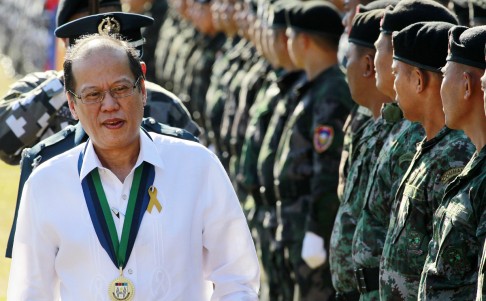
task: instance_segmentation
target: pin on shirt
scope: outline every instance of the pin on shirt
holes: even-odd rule
[[[158,200],[157,197],[157,190],[154,186],[150,186],[150,187],[148,190],[148,191],[150,198],[149,205],[148,203],[147,210],[150,214],[151,213],[154,206],[155,206],[160,213],[162,210],[162,206]]]

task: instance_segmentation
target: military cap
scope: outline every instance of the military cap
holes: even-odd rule
[[[60,0],[58,4],[56,15],[56,27],[63,25],[69,21],[72,16],[78,13],[88,12],[89,4],[90,0]],[[104,7],[113,6],[118,7],[121,11],[121,2],[118,0],[99,0],[99,7]]]
[[[449,11],[446,7],[432,0],[404,0],[399,2],[396,6],[390,6],[386,9],[381,26],[381,31],[388,34],[391,34],[395,31],[399,31],[407,26],[418,22],[431,21],[440,21],[454,24],[458,24],[458,20],[453,13]]]
[[[83,17],[65,24],[59,27],[55,31],[55,35],[60,38],[69,38],[69,43],[70,45],[74,44],[75,40],[84,35],[100,33],[98,34],[112,34],[119,35],[128,40],[132,46],[141,51],[140,56],[142,56],[144,38],[142,37],[141,28],[152,25],[154,21],[154,19],[150,17],[138,14],[115,12],[107,13],[99,14]]]
[[[444,22],[419,22],[408,26],[400,31],[393,34],[393,45],[394,51],[393,58],[407,64],[421,68],[429,71],[438,72],[446,63],[448,44],[448,31],[456,25]]]
[[[298,31],[302,31],[322,35],[326,35],[335,37],[339,37],[344,31],[340,15],[337,9],[333,4],[319,0],[312,0],[304,2],[296,2],[287,12],[286,19],[287,17],[287,26],[292,28]]]
[[[453,26],[449,32],[449,53],[447,57],[447,61],[451,61],[485,70],[486,65],[484,52],[486,40],[486,26],[478,26],[470,28],[463,26]]]
[[[486,21],[486,1],[482,0],[473,0],[469,2],[471,2],[473,14],[472,15],[473,20],[475,23],[484,24]]]
[[[362,13],[377,9],[384,9],[391,5],[395,5],[397,4],[399,0],[377,0],[369,3],[365,5],[361,4],[360,3],[357,7],[357,13]]]
[[[287,25],[286,20],[286,15],[288,10],[292,8],[292,3],[291,1],[283,0],[279,0],[272,4],[270,8],[268,22],[268,26],[272,28],[286,28]]]
[[[384,9],[376,9],[363,13],[359,13],[355,15],[348,39],[350,43],[352,43],[369,48],[375,49],[374,42],[377,40],[380,33],[380,22],[382,17],[384,13]]]

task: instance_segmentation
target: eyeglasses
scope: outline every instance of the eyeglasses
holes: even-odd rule
[[[80,100],[84,104],[92,104],[101,103],[105,96],[107,91],[113,98],[118,99],[130,96],[134,94],[135,90],[138,86],[139,82],[142,77],[139,77],[135,83],[131,86],[126,83],[118,84],[110,89],[104,91],[96,90],[92,90],[86,91],[78,95],[69,89],[68,92],[72,94],[75,98]]]

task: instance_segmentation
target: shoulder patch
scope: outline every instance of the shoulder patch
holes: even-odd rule
[[[440,180],[443,184],[447,184],[461,173],[464,167],[458,167],[450,169],[443,174]]]
[[[313,142],[314,148],[318,153],[322,153],[328,149],[331,145],[333,141],[334,135],[334,131],[332,127],[328,126],[320,125],[315,128],[314,133]]]

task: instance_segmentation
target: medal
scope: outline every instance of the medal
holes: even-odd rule
[[[120,266],[120,276],[113,280],[108,288],[108,292],[109,296],[112,301],[129,301],[133,299],[135,289],[133,283],[129,279],[124,277],[122,268]]]
[[[143,162],[140,166],[135,169],[134,176],[130,193],[122,231],[120,240],[119,240],[111,211],[103,189],[100,177],[97,169],[93,169],[82,181],[82,187],[89,213],[99,241],[101,245],[105,250],[116,267],[119,268],[120,274],[108,287],[108,294],[111,301],[131,301],[134,297],[135,289],[133,283],[127,278],[123,276],[123,270],[127,263],[134,245],[137,234],[142,221],[143,216],[147,209],[150,200],[160,213],[161,208],[160,204],[156,199],[156,189],[152,186],[155,176],[155,170],[153,165]],[[78,172],[80,172],[83,159],[83,153],[81,153],[78,162]]]

